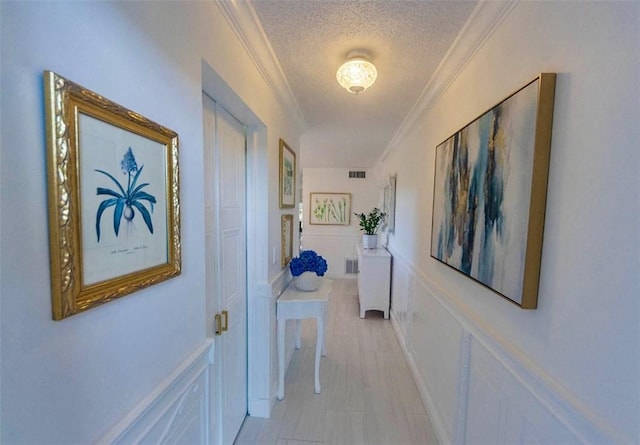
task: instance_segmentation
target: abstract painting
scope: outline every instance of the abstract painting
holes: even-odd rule
[[[523,308],[532,309],[537,308],[537,300],[542,244],[555,85],[555,73],[544,73],[473,121],[436,147],[436,151],[431,242],[431,256],[484,285]]]

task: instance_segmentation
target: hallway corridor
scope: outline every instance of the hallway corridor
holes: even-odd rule
[[[247,417],[234,445],[268,444],[272,445],[355,444],[384,445],[437,444],[436,438],[408,366],[389,320],[384,320],[381,311],[368,311],[364,320],[359,318],[356,280],[337,280],[333,281],[333,295],[329,305],[327,337],[327,356],[322,359],[320,369],[322,392],[314,395],[313,374],[315,346],[315,320],[304,320],[302,332],[302,348],[295,351],[285,378],[285,399],[276,403],[270,419]]]

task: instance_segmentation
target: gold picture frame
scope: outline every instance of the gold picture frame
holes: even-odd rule
[[[44,80],[47,154],[52,314],[54,320],[60,320],[181,274],[178,139],[176,133],[81,86],[51,71],[44,71]]]
[[[281,268],[286,267],[292,259],[293,251],[293,215],[281,215]]]
[[[468,124],[436,147],[431,240],[431,256],[488,288],[523,309],[535,309],[537,305],[552,130],[556,73],[541,73],[537,77]]]
[[[280,208],[291,208],[295,207],[296,168],[296,154],[286,143],[282,138],[279,141],[279,204]]]

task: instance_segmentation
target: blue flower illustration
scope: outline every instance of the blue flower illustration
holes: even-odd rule
[[[301,251],[299,257],[293,258],[290,263],[290,270],[293,276],[298,276],[307,271],[315,272],[319,276],[324,276],[324,275],[328,268],[326,260],[321,256],[312,250],[307,250],[305,251]]]
[[[111,206],[115,206],[113,224],[115,235],[118,236],[121,221],[123,217],[128,222],[132,221],[135,216],[134,208],[138,210],[150,232],[153,234],[153,226],[150,213],[141,201],[148,201],[152,213],[157,198],[141,190],[150,184],[148,183],[136,184],[143,169],[143,166],[138,167],[131,147],[129,147],[120,164],[122,171],[128,177],[126,190],[115,177],[105,171],[97,169],[95,171],[104,175],[111,179],[117,186],[117,190],[101,187],[97,187],[97,195],[105,195],[113,197],[103,200],[100,204],[97,210],[96,219],[96,230],[98,243],[100,240],[100,223],[101,217],[104,211]]]

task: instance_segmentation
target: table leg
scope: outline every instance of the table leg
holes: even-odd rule
[[[328,332],[327,329],[328,320],[327,313],[328,304],[326,303],[325,302],[323,310],[324,328],[324,332]],[[326,348],[326,336],[323,336],[322,351],[322,355],[323,357],[327,355]]]
[[[277,398],[282,401],[284,397],[284,371],[285,373],[284,364],[285,360],[284,356],[285,346],[285,336],[286,320],[279,320],[277,321],[278,363],[278,383]]]
[[[315,393],[318,394],[320,393],[321,389],[319,377],[319,368],[321,355],[321,351],[323,346],[324,338],[324,316],[320,316],[322,317],[317,317],[317,338],[315,360]]]
[[[302,320],[298,319],[295,320],[296,325],[295,348],[299,350],[300,348],[301,350],[301,330]]]

